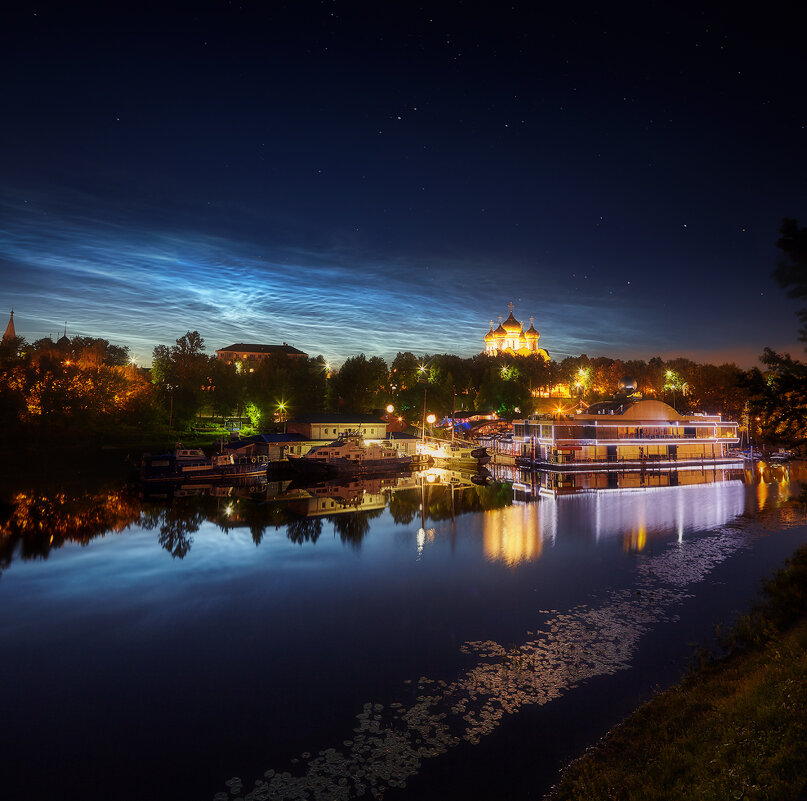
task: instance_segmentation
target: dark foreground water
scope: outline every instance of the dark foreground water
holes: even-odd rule
[[[678,678],[697,646],[713,642],[713,625],[747,609],[764,577],[807,538],[800,507],[787,500],[801,491],[797,466],[753,472],[722,471],[649,478],[634,490],[625,479],[599,491],[582,491],[600,480],[538,490],[498,481],[483,487],[441,472],[338,486],[296,487],[287,483],[142,494],[111,482],[91,481],[81,490],[47,486],[8,488],[0,508],[0,797],[13,799],[333,799],[384,796],[389,799],[541,798],[562,767],[653,692]]]

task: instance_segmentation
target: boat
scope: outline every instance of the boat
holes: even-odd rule
[[[287,454],[289,465],[297,473],[327,476],[349,473],[380,473],[407,469],[412,465],[412,456],[402,455],[387,442],[366,444],[360,435],[346,435],[328,444],[314,447],[302,456]]]
[[[793,451],[782,449],[779,450],[769,455],[769,460],[774,463],[782,463],[787,462],[796,457]]]
[[[486,448],[458,442],[429,440],[418,444],[417,449],[420,455],[433,459],[436,464],[440,465],[473,470],[489,462],[491,457]]]
[[[267,471],[268,458],[264,456],[238,457],[230,453],[215,454],[211,457],[206,456],[202,450],[177,447],[174,452],[154,455],[145,453],[141,462],[140,477],[143,482],[201,482],[225,479],[246,478],[265,476]]]

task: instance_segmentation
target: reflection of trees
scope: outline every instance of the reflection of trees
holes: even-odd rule
[[[383,509],[362,512],[348,513],[330,516],[326,519],[333,523],[334,529],[339,535],[342,542],[350,544],[357,549],[370,530],[370,520],[378,517],[383,513]]]
[[[494,483],[486,486],[469,486],[461,488],[452,488],[447,485],[427,485],[422,489],[403,490],[392,494],[389,501],[389,510],[394,521],[399,524],[408,524],[421,514],[421,502],[424,505],[427,517],[434,521],[446,520],[464,514],[507,507],[512,504],[512,485]],[[452,505],[452,491],[454,496]]]
[[[111,531],[120,532],[140,520],[141,508],[139,500],[120,489],[72,494],[62,490],[51,492],[21,492],[14,495],[3,516],[5,521],[0,525],[0,559],[8,565],[19,543],[19,553],[23,559],[46,558],[52,548],[61,547],[66,541],[86,544],[94,538]]]
[[[166,509],[160,529],[158,540],[161,546],[171,554],[172,558],[184,558],[190,550],[193,542],[192,534],[198,530],[205,517],[201,510],[192,508],[185,504],[181,504]]]
[[[389,498],[389,511],[392,518],[396,524],[405,525],[411,522],[419,512],[421,495],[420,490],[414,489],[403,490],[392,493]]]
[[[287,537],[293,542],[301,545],[305,542],[310,542],[315,543],[321,535],[322,527],[322,522],[321,518],[302,518],[302,519],[291,521],[287,527]]]

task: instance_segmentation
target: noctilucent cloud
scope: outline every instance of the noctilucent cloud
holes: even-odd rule
[[[805,57],[795,29],[773,16],[726,20],[715,11],[659,7],[628,16],[610,9],[543,10],[438,4],[428,9],[300,1],[285,9],[274,3],[89,11],[57,5],[17,6],[3,25],[0,80],[6,107],[0,161],[0,302],[15,309],[16,330],[29,340],[62,333],[101,337],[129,346],[140,363],[149,363],[152,347],[198,329],[211,351],[236,342],[286,343],[336,362],[358,352],[393,357],[396,351],[478,353],[487,327],[513,303],[522,322],[532,316],[552,357],[581,354],[632,358],[683,357],[751,366],[765,345],[797,354],[795,307],[772,280],[778,227],[785,215],[807,224],[805,196],[807,124],[801,99]]]

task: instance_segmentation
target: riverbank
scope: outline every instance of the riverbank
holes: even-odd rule
[[[807,716],[807,565],[807,547],[802,547],[763,587],[763,599],[757,609],[738,620],[725,642],[727,654],[720,659],[700,653],[699,664],[680,684],[655,696],[565,770],[560,782],[544,801],[684,799],[744,799],[764,801],[807,799]]]

